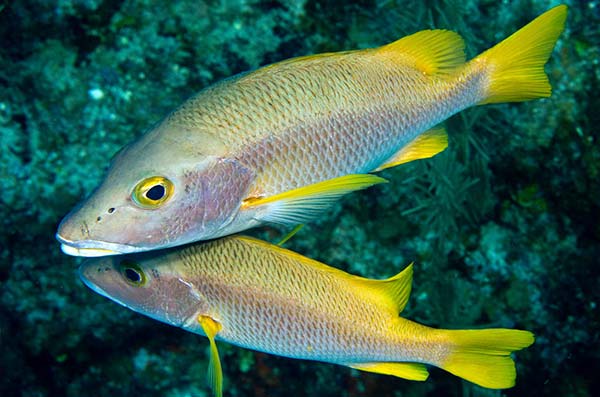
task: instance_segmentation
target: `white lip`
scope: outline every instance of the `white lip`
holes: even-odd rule
[[[79,248],[75,247],[65,244],[61,244],[61,248],[62,252],[68,255],[74,256],[87,257],[98,257],[112,255],[117,255],[122,253],[108,249],[96,248]]]
[[[56,237],[61,244],[61,249],[66,255],[85,257],[97,257],[113,255],[118,255],[136,252],[140,250],[139,248],[132,246],[121,244],[107,242],[86,240],[74,242],[64,238],[57,234]]]

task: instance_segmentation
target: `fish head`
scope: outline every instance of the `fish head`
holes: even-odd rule
[[[101,256],[139,252],[176,246],[195,241],[213,238],[235,217],[254,177],[252,172],[238,162],[219,155],[221,150],[209,142],[196,148],[199,142],[187,142],[184,138],[167,140],[150,134],[119,152],[114,159],[103,182],[87,199],[73,209],[60,223],[56,236],[64,253],[77,256]]]
[[[184,327],[188,324],[195,325],[198,311],[207,311],[208,303],[193,284],[187,281],[174,263],[179,263],[176,253],[168,253],[157,255],[144,253],[128,255],[110,256],[99,258],[90,258],[83,262],[79,269],[80,279],[93,291],[139,313],[168,324],[179,327]]]

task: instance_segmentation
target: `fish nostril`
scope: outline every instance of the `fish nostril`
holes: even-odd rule
[[[112,214],[115,210],[115,208],[113,207],[110,208],[106,211],[110,214]]]
[[[89,227],[86,221],[83,221],[80,226],[80,230],[81,236],[85,238],[85,237],[90,235]]]
[[[96,220],[97,222],[101,222],[102,218],[101,216],[98,216]]]

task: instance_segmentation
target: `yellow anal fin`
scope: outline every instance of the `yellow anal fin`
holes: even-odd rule
[[[373,171],[378,171],[415,160],[429,158],[441,152],[447,148],[448,144],[448,137],[446,131],[441,125],[424,132],[407,145],[405,146],[390,159]]]
[[[367,188],[376,184],[387,182],[384,178],[369,174],[351,174],[306,186],[264,198],[249,198],[243,201],[241,210],[264,208],[260,215],[261,219],[270,222],[285,224],[305,223],[313,219],[322,211],[330,206],[342,196],[351,192]]]
[[[301,228],[305,225],[303,224],[299,224],[296,226],[279,241],[276,245],[278,246],[282,246],[297,233],[298,233]]]
[[[429,374],[424,364],[415,363],[393,362],[372,362],[374,363],[347,364],[349,367],[368,372],[371,372],[380,374],[391,375],[409,380],[424,381],[427,379]]]
[[[400,64],[413,66],[425,74],[430,75],[447,75],[453,73],[457,68],[465,63],[464,42],[462,38],[455,32],[444,30],[423,30],[389,44],[381,47],[376,50],[376,54],[392,59]]]
[[[534,343],[534,335],[528,331],[508,329],[485,329],[483,330],[451,330],[446,331],[449,338],[453,343],[453,350],[448,355],[438,366],[453,374],[483,387],[494,389],[506,389],[514,386],[516,377],[515,363],[510,356],[511,352],[520,350]]]
[[[222,397],[222,392],[223,380],[222,369],[216,344],[215,337],[222,328],[220,324],[210,317],[206,316],[199,316],[198,321],[209,340],[210,344],[210,358],[208,376],[209,381],[215,397]]]

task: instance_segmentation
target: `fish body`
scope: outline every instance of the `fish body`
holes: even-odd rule
[[[411,289],[412,265],[388,280],[373,280],[354,276],[274,245],[248,237],[230,236],[215,241],[151,253],[90,259],[80,267],[80,274],[85,283],[95,291],[131,309],[159,320],[208,337],[251,349],[282,356],[333,363],[372,372],[388,374],[415,380],[425,380],[427,376],[426,364],[434,365],[483,386],[491,388],[507,388],[515,384],[515,368],[509,353],[533,344],[533,335],[526,331],[503,329],[473,330],[445,330],[431,328],[398,316],[406,305]]]
[[[294,224],[308,221],[343,194],[382,182],[381,178],[365,174],[413,160],[432,156],[447,147],[447,135],[435,126],[459,111],[478,104],[526,100],[549,96],[551,89],[543,68],[564,25],[566,6],[559,6],[547,12],[501,43],[470,61],[465,63],[463,40],[455,33],[443,30],[422,31],[379,48],[315,55],[287,60],[221,82],[207,88],[187,101],[149,132],[128,146],[116,156],[103,183],[86,201],[71,212],[59,226],[57,236],[67,254],[87,256],[145,251],[224,236],[268,222]]]

